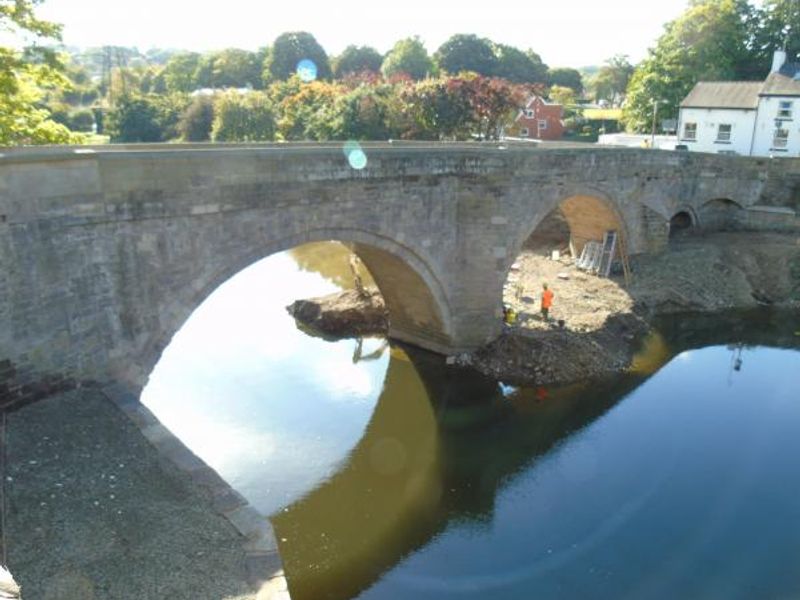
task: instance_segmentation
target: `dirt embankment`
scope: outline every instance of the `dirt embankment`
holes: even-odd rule
[[[323,336],[342,337],[376,334],[385,334],[388,330],[388,315],[383,298],[377,289],[366,288],[362,293],[354,289],[337,292],[323,297],[294,301],[286,310],[303,326]]]
[[[621,273],[605,279],[578,269],[569,256],[551,260],[552,247],[535,248],[522,253],[512,268],[504,293],[504,304],[514,310],[518,317],[496,340],[470,354],[453,357],[457,363],[471,366],[506,382],[521,384],[553,384],[603,376],[627,370],[638,342],[650,329],[651,319],[659,315],[683,312],[711,313],[761,305],[800,307],[800,236],[743,232],[687,235],[673,239],[667,252],[633,257],[631,282],[626,286]],[[382,301],[378,312],[374,304],[379,296],[374,292],[366,309],[355,292],[346,292],[310,301],[311,306],[290,310],[298,319],[336,335],[386,332],[386,313]],[[547,283],[556,296],[547,321],[539,314],[542,284]]]

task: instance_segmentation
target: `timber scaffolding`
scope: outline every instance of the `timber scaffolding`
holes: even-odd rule
[[[617,257],[620,261],[626,286],[630,285],[631,276],[630,265],[626,247],[623,236],[615,230],[610,230],[605,233],[603,241],[590,241],[585,244],[579,257],[575,263],[578,268],[607,278],[611,271],[612,264]]]

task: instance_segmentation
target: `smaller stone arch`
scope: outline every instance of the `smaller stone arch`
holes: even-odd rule
[[[697,226],[698,222],[696,213],[691,207],[685,206],[680,206],[672,215],[669,220],[669,238],[672,239],[686,233]]]
[[[737,229],[740,226],[744,212],[744,208],[742,204],[732,199],[725,197],[713,198],[701,204],[697,212],[697,223],[707,230],[718,231],[728,231]]]

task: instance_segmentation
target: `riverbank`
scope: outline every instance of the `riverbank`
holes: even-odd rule
[[[8,506],[4,532],[10,569],[22,589],[23,598],[50,600],[116,599],[254,600],[260,597],[248,580],[246,540],[219,512],[210,493],[157,451],[124,413],[97,389],[84,388],[52,396],[7,415],[5,490]]]
[[[733,232],[711,233],[693,232],[675,237],[664,253],[632,257],[632,280],[626,286],[621,274],[605,279],[579,270],[568,255],[552,261],[552,248],[532,248],[522,253],[512,267],[504,293],[503,304],[512,308],[518,317],[496,340],[472,353],[453,356],[452,361],[478,370],[506,382],[527,385],[563,383],[608,376],[628,370],[639,345],[652,328],[653,320],[665,314],[686,313],[714,313],[765,306],[800,307],[800,239],[794,234]],[[325,313],[334,313],[349,306],[343,293],[309,301]],[[540,316],[539,303],[543,282],[556,294],[548,321]],[[344,326],[334,333],[349,335]]]

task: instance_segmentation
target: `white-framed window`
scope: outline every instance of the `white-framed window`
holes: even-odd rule
[[[545,130],[548,128],[548,124],[547,120],[543,119],[539,119],[538,122],[538,128],[540,131]]]
[[[772,148],[777,149],[785,149],[788,144],[789,129],[777,128],[774,132],[772,144]]]
[[[520,137],[527,137],[529,136],[529,132],[528,128],[521,128],[519,133]]]
[[[792,119],[792,101],[780,101],[778,111],[777,118],[782,119]]]
[[[525,112],[525,117],[529,119],[533,119],[535,115],[534,110],[532,109],[526,109]]]
[[[716,142],[730,142],[731,138],[732,126],[731,124],[719,124],[718,126],[717,137]]]
[[[693,122],[684,123],[683,138],[685,140],[697,140],[697,123]]]

